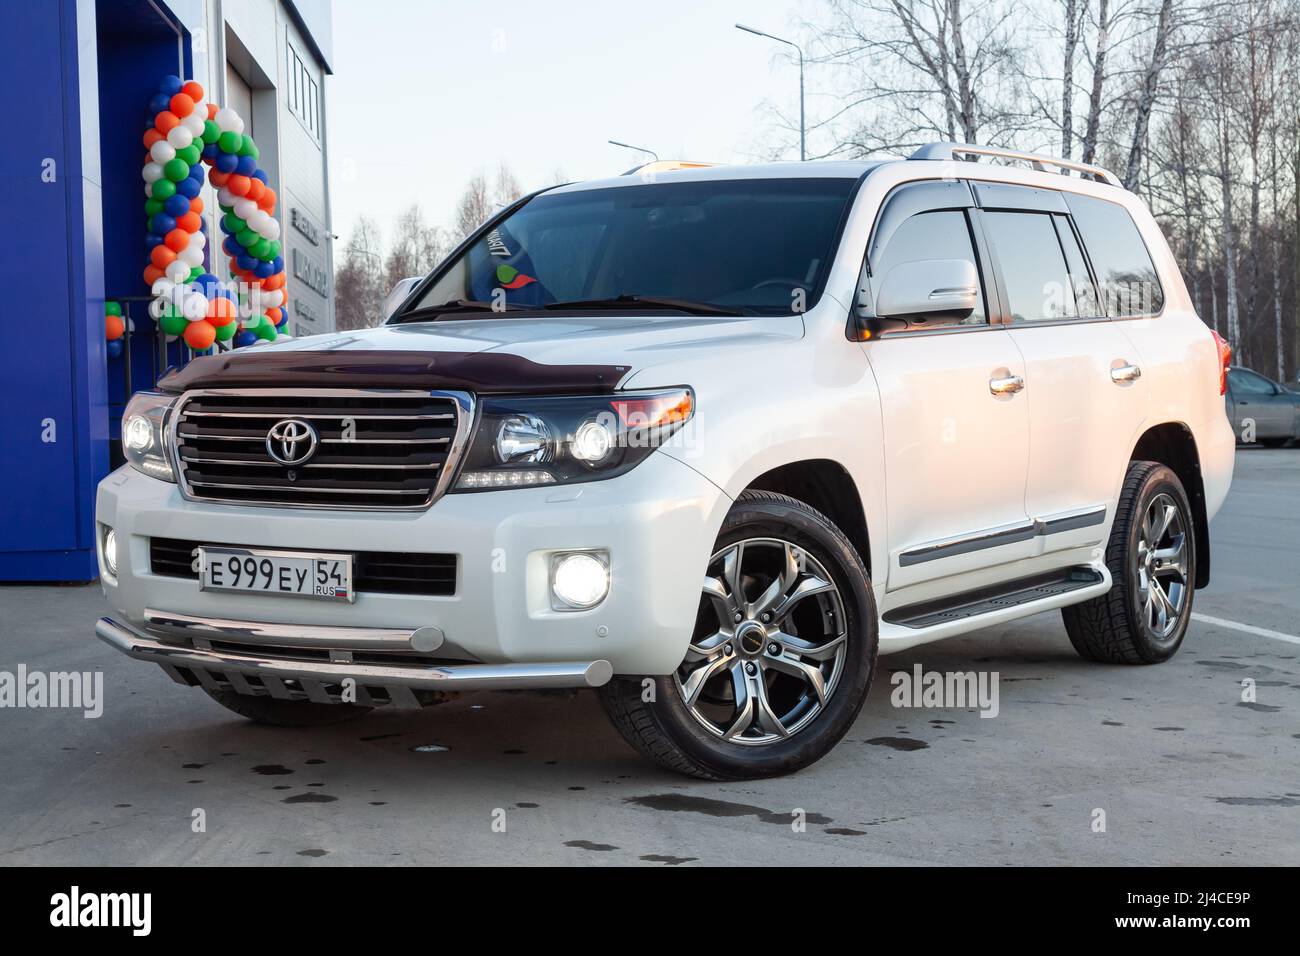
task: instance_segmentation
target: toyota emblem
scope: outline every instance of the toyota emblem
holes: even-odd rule
[[[314,455],[318,445],[319,437],[314,427],[309,423],[300,419],[287,419],[278,422],[269,430],[266,441],[267,450],[272,459],[285,466],[296,466],[304,464]]]

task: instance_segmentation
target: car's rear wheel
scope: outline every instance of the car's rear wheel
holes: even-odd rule
[[[845,733],[864,702],[875,666],[878,624],[868,576],[853,545],[826,517],[800,501],[769,492],[745,492],[737,499],[722,528],[704,578],[695,627],[684,659],[674,674],[653,678],[617,678],[601,690],[603,704],[618,730],[639,752],[669,769],[707,779],[747,779],[793,772],[819,760]]]
[[[296,727],[319,726],[343,722],[363,716],[372,709],[363,705],[345,703],[329,704],[240,694],[232,691],[204,690],[214,701],[231,711],[253,722],[275,726]]]
[[[1195,531],[1193,513],[1181,481],[1171,469],[1154,461],[1131,462],[1124,482],[1105,558],[1114,583],[1108,593],[1062,610],[1066,630],[1074,647],[1083,658],[1103,663],[1147,664],[1163,662],[1173,656],[1181,645],[1191,614],[1196,575]]]

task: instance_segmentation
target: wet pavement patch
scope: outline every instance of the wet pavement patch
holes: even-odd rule
[[[1238,702],[1236,706],[1248,708],[1257,712],[1268,713],[1274,713],[1281,710],[1281,706],[1268,705],[1255,702]]]
[[[1180,732],[1185,730],[1185,728],[1177,726],[1164,726],[1160,727],[1155,727],[1153,730],[1165,732]]]
[[[658,854],[647,854],[639,857],[641,861],[661,863],[672,866],[694,861],[698,860],[698,858],[692,857],[682,857]]]
[[[1300,796],[1291,795],[1276,797],[1215,797],[1216,802],[1236,806],[1253,806],[1257,807],[1268,806],[1291,807],[1300,806]]]
[[[1213,667],[1232,669],[1245,669],[1250,665],[1229,661],[1198,660],[1194,662],[1199,665]]]
[[[756,806],[684,794],[654,794],[625,798],[625,802],[655,810],[674,812],[692,812],[717,817],[741,817],[752,816],[763,822],[783,825],[791,823],[794,819],[791,811],[779,812]],[[807,823],[822,824],[833,823],[832,819],[819,813],[805,812],[804,817]]]
[[[360,737],[358,741],[365,742],[370,742],[404,736],[406,736],[406,733],[385,733]]]
[[[327,855],[328,851],[321,849],[305,849],[297,852],[297,855],[305,857],[322,857]]]
[[[515,804],[516,808],[528,809],[539,808],[540,804],[533,802],[519,802]]]
[[[896,737],[884,736],[867,739],[863,742],[872,745],[883,746],[900,751],[914,751],[928,748],[929,744],[921,740],[904,737]]]
[[[1109,726],[1118,727],[1125,725],[1121,722],[1109,720],[1104,720],[1100,723],[1105,726]]]
[[[321,765],[326,763],[325,759],[317,758],[311,758],[307,760],[306,759],[305,764],[310,766],[315,765]]]
[[[867,835],[867,831],[860,830],[844,827],[837,827],[833,828],[827,828],[824,832],[834,835],[849,836],[860,836]]]
[[[202,763],[187,763],[182,765],[182,769],[201,769],[208,764]]]
[[[335,802],[338,798],[330,795],[314,792],[305,792],[300,794],[296,794],[285,798],[282,802],[288,804],[311,803],[322,803]]]
[[[564,845],[568,847],[577,848],[590,851],[608,852],[619,848],[611,844],[596,843],[585,840],[572,840],[570,841],[565,841]]]
[[[293,774],[295,771],[280,764],[267,764],[253,766],[250,770],[254,773],[262,775],[284,775]]]

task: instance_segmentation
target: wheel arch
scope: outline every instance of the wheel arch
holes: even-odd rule
[[[1129,461],[1154,461],[1166,465],[1179,477],[1188,496],[1193,512],[1195,527],[1194,541],[1196,557],[1196,588],[1202,588],[1209,584],[1211,566],[1206,497],[1200,456],[1194,435],[1186,424],[1179,422],[1166,422],[1149,428],[1138,438]]]
[[[819,511],[836,524],[855,547],[870,577],[872,573],[872,563],[869,532],[864,506],[856,483],[846,468],[838,461],[823,458],[798,460],[774,467],[756,477],[747,484],[746,490],[763,490],[787,495],[805,503]]]

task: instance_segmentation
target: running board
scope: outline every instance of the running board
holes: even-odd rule
[[[1022,605],[1033,603],[1097,585],[1104,580],[1102,573],[1095,568],[1081,566],[1005,583],[996,586],[894,609],[884,614],[882,619],[887,623],[915,629],[922,629],[978,617]]]

